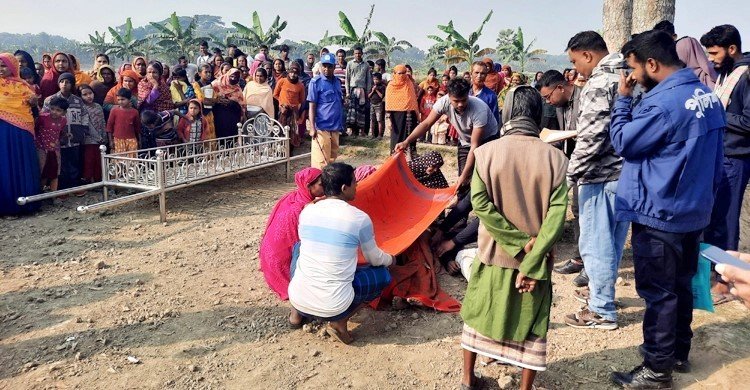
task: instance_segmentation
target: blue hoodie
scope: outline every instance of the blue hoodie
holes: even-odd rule
[[[723,167],[723,135],[726,125],[725,112],[719,100],[694,74],[691,69],[682,69],[672,74],[643,96],[639,104],[631,109],[632,98],[620,96],[615,103],[611,118],[610,135],[614,149],[624,160],[616,197],[616,217],[618,221],[630,221],[668,232],[683,233],[701,230],[709,224],[715,193]]]

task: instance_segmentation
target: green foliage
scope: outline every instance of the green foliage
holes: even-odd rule
[[[518,64],[520,68],[520,72],[524,72],[528,62],[544,62],[544,58],[539,56],[548,52],[543,49],[532,49],[536,39],[532,40],[528,45],[525,44],[523,32],[520,26],[516,31],[509,29],[501,30],[498,35],[497,42],[497,53],[502,57],[502,61],[508,63],[508,62]]]
[[[101,34],[100,35],[99,31],[95,31],[95,35],[88,34],[89,39],[89,43],[84,43],[83,46],[95,55],[99,53],[105,53],[112,47],[106,40],[107,31]]]
[[[391,57],[394,52],[404,52],[406,48],[410,48],[414,46],[410,42],[403,40],[397,40],[393,37],[388,38],[383,32],[373,32],[372,34],[376,39],[366,44],[364,49],[373,51],[374,53],[385,57],[387,67],[390,68],[390,63]]]
[[[152,22],[149,24],[159,32],[147,36],[148,39],[156,43],[163,53],[167,54],[175,59],[181,55],[187,55],[192,56],[197,52],[197,48],[201,41],[209,39],[207,37],[197,36],[196,30],[197,28],[197,23],[195,18],[190,18],[189,24],[183,28],[182,24],[176,13],[172,13],[168,21],[162,24]]]
[[[470,64],[476,59],[494,53],[496,49],[488,48],[480,48],[477,42],[480,38],[484,27],[492,17],[493,11],[491,10],[484,19],[478,28],[466,38],[454,28],[452,20],[449,21],[447,25],[439,25],[436,27],[448,36],[444,39],[431,34],[428,38],[435,40],[437,43],[430,48],[431,59],[436,60],[442,60],[446,65],[457,64],[465,62]]]
[[[357,33],[346,14],[343,12],[339,11],[339,25],[342,30],[343,34],[323,37],[325,38],[319,42],[324,45],[338,45],[350,48],[357,46],[361,46],[364,48],[370,43],[373,33],[370,29],[370,26],[375,7],[374,3],[371,7],[368,17],[367,16],[365,26],[360,34]]]
[[[124,29],[122,34],[111,27],[108,28],[113,40],[111,47],[107,50],[106,54],[112,55],[123,60],[129,59],[135,56],[144,55],[146,54],[141,48],[148,39],[136,39],[133,35],[133,29],[131,19],[132,18],[128,17],[124,26]]]
[[[288,26],[286,21],[281,21],[279,16],[277,15],[270,27],[264,31],[258,13],[254,11],[252,15],[253,24],[251,28],[237,22],[231,22],[237,31],[230,33],[229,37],[237,42],[237,44],[249,50],[247,52],[253,52],[258,49],[261,45],[274,46],[281,36],[281,32]]]

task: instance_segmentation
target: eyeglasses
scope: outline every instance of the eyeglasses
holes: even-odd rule
[[[546,95],[542,95],[543,101],[549,101],[551,96],[557,89],[562,87],[563,86],[559,84],[557,85],[556,85],[550,93]]]

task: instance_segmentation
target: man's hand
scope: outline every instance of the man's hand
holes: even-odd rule
[[[519,271],[516,278],[515,286],[518,290],[519,294],[520,293],[532,292],[535,288],[537,281],[533,279],[527,277]]]
[[[531,252],[535,243],[536,239],[536,237],[532,237],[527,243],[524,247],[524,252],[527,253]]]
[[[731,285],[730,293],[742,299],[746,307],[750,308],[750,271],[742,270],[742,269],[724,264],[717,264],[715,268],[717,272],[721,275],[723,280]],[[750,254],[741,253],[734,251],[726,251],[731,255],[740,259],[746,262],[750,262]]]
[[[394,152],[401,152],[405,151],[408,145],[405,141],[399,143],[394,146]]]
[[[626,76],[624,70],[621,70],[620,75],[620,80],[618,86],[618,94],[623,97],[632,96],[633,91],[636,84],[636,80],[632,76],[632,74]]]
[[[456,245],[453,240],[445,240],[437,247],[436,252],[436,256],[440,257],[446,253],[454,249]]]
[[[438,229],[434,234],[431,239],[431,246],[433,247],[437,247],[443,240],[444,233],[440,230]]]
[[[452,260],[447,263],[447,270],[450,274],[454,274],[461,271],[461,269],[459,265],[456,261]]]
[[[317,134],[317,130],[315,126],[314,125],[310,127],[309,134],[314,140],[316,138]]]

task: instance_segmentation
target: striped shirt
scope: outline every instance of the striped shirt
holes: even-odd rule
[[[357,265],[359,247],[367,262],[374,266],[390,266],[392,257],[380,249],[375,242],[372,221],[367,214],[342,200],[334,199],[327,199],[305,207],[300,215],[298,231],[301,242],[299,256],[294,274],[288,289],[289,299],[295,308],[304,313],[324,318],[333,317],[346,311],[354,299],[352,283]]]

